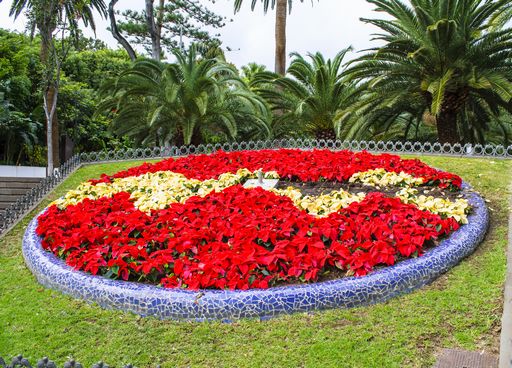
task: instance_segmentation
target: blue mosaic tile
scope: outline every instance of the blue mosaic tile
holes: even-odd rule
[[[39,282],[44,286],[81,299],[96,303],[102,307],[118,309],[135,313],[144,316],[154,316],[165,319],[206,321],[211,320],[231,321],[243,318],[259,318],[264,320],[278,315],[336,308],[348,308],[382,302],[402,294],[408,293],[429,283],[457,264],[465,257],[472,253],[483,239],[489,224],[489,215],[484,200],[478,195],[470,190],[468,185],[464,184],[465,194],[473,209],[468,223],[421,257],[407,260],[359,278],[352,277],[306,285],[277,287],[264,290],[230,291],[226,290],[212,290],[194,291],[167,289],[138,283],[113,280],[76,271],[52,254],[43,250],[40,239],[36,234],[37,216],[30,223],[23,238],[23,254],[27,265]]]

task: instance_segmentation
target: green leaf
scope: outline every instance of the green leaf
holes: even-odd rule
[[[453,69],[448,69],[441,78],[430,84],[427,90],[431,93],[432,99],[431,110],[432,114],[437,115],[440,113],[445,96],[446,90],[449,83],[454,73]]]
[[[199,111],[200,116],[204,116],[206,113],[208,105],[208,95],[207,93],[203,91],[199,96],[194,99],[196,105]]]

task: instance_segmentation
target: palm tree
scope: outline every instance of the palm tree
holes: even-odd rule
[[[192,46],[187,54],[178,50],[174,52],[177,62],[173,64],[165,64],[152,60],[137,60],[131,68],[103,86],[102,92],[106,97],[99,109],[116,111],[113,123],[113,130],[119,135],[127,135],[133,137],[137,143],[146,144],[168,145],[172,143],[189,145],[202,143],[206,135],[216,134],[231,140],[237,139],[238,124],[248,121],[255,125],[264,136],[268,138],[271,115],[263,99],[247,89],[238,76],[235,68],[216,59],[199,59],[196,47]]]
[[[503,111],[512,111],[510,103],[512,96],[512,30],[503,26],[512,17],[511,6],[508,0],[489,1],[485,0],[411,0],[410,5],[400,0],[367,0],[376,5],[376,10],[389,14],[390,19],[361,19],[380,28],[383,32],[375,36],[385,44],[381,47],[370,49],[368,53],[353,61],[347,73],[362,84],[360,89],[364,100],[360,107],[367,118],[383,111],[389,116],[401,116],[405,113],[414,118],[410,121],[430,120],[436,125],[438,141],[453,143],[463,141],[473,141],[486,130],[490,122]],[[368,124],[362,124],[362,129],[366,129]]]
[[[368,84],[362,84],[354,93],[358,98],[351,107],[353,111],[343,125],[338,126],[338,136],[348,140],[405,141],[431,142],[437,140],[436,117],[423,105],[421,100],[401,99],[388,106],[380,105],[381,96],[374,92],[368,93]],[[458,119],[458,126],[463,142],[485,144],[489,143],[509,146],[512,129],[512,114],[502,109],[496,113],[487,109],[481,110],[478,105],[474,105],[469,101],[465,110]]]
[[[261,0],[263,3],[264,12],[266,13],[270,7],[276,10],[275,33],[275,72],[281,75],[284,75],[286,71],[286,29],[287,11],[291,11],[293,0]],[[235,13],[240,10],[243,0],[235,0],[234,3]],[[251,9],[254,10],[256,4],[259,0],[251,0]]]
[[[10,16],[18,17],[24,10],[28,11],[29,16],[38,30],[41,37],[41,49],[40,54],[41,60],[46,69],[46,84],[43,96],[45,113],[47,117],[47,130],[48,164],[49,172],[53,171],[53,167],[59,165],[59,139],[58,122],[56,112],[60,66],[54,67],[59,62],[54,42],[55,31],[63,23],[63,32],[69,30],[74,37],[78,37],[78,23],[81,19],[85,26],[90,26],[95,31],[95,25],[92,12],[96,9],[102,16],[106,16],[106,6],[103,0],[13,0],[10,11]]]
[[[332,59],[325,60],[321,53],[308,54],[310,62],[299,54],[293,53],[293,59],[285,77],[269,72],[256,73],[253,84],[257,87],[256,91],[269,102],[276,113],[273,125],[277,136],[285,132],[301,131],[318,139],[336,139],[335,127],[342,124],[351,113],[350,106],[353,102],[354,84],[342,76],[342,63],[346,53],[351,49],[345,49],[340,52]]]
[[[266,71],[266,66],[264,65],[258,64],[254,62],[251,62],[241,67],[241,77],[244,82],[248,85],[251,85],[253,81],[256,74]]]

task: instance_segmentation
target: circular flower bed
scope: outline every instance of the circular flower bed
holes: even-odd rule
[[[33,254],[39,242],[30,232],[35,230],[40,237],[42,248],[65,261],[73,269],[104,277],[99,282],[118,286],[134,284],[107,279],[119,279],[172,288],[174,292],[141,285],[154,291],[181,294],[173,300],[179,304],[184,294],[200,298],[220,295],[207,289],[236,290],[263,289],[288,291],[339,282],[358,284],[363,280],[416,263],[435,251],[442,240],[468,222],[468,214],[478,217],[473,241],[462,246],[444,262],[413,281],[381,295],[383,300],[391,295],[423,284],[470,252],[483,235],[487,222],[485,207],[477,197],[466,199],[461,191],[462,181],[458,176],[436,170],[417,160],[404,160],[397,156],[322,150],[266,150],[191,156],[144,165],[84,183],[53,203],[28,229],[24,250],[27,262],[37,275],[35,262],[45,262],[48,252]],[[222,317],[271,315],[296,310],[288,305],[279,312],[267,307],[264,313],[247,302],[233,313],[222,310]],[[266,178],[279,179],[277,187],[269,190],[247,186],[246,180],[258,177],[258,171]],[[176,307],[159,316],[192,318]],[[99,303],[148,314],[152,312],[115,304],[96,297]],[[195,317],[216,318],[220,312],[210,304],[210,313],[201,313]],[[55,278],[38,276],[41,282],[57,288]],[[72,292],[68,286],[59,288],[76,295],[89,292]],[[373,302],[376,296],[361,299],[360,303]],[[46,273],[60,262],[53,259]],[[232,296],[229,291],[223,291],[223,300]],[[306,283],[306,286],[285,286]],[[218,299],[212,303],[220,308]],[[197,300],[192,301],[197,306],[202,303]]]

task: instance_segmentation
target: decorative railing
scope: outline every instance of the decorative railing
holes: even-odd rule
[[[17,355],[19,356],[14,357],[8,365],[0,355],[0,367],[5,368],[12,368],[21,367],[32,368],[30,362],[21,355]],[[56,363],[50,360],[46,357],[45,357],[36,362],[36,368],[57,368]],[[62,368],[83,368],[82,364],[73,360],[68,360],[63,364]],[[94,368],[109,368],[109,366],[101,361],[91,366]],[[123,365],[123,368],[134,368],[131,364]],[[156,364],[156,368],[160,368],[160,366]]]
[[[291,148],[307,149],[324,148],[336,150],[346,149],[356,151],[385,152],[403,154],[436,155],[464,157],[481,157],[505,159],[512,158],[512,145],[507,147],[500,145],[447,144],[424,142],[418,142],[346,141],[331,141],[303,139],[281,139],[283,140],[238,142],[219,144],[201,144],[197,146],[180,146],[128,149],[83,153],[75,155],[50,176],[42,180],[40,184],[15,202],[0,215],[0,236],[17,223],[25,214],[31,210],[51,191],[71,173],[84,164],[115,161],[163,158],[167,157],[214,152],[218,150],[231,151],[266,149]]]
[[[392,153],[411,154],[445,155],[479,157],[512,158],[512,145],[507,147],[500,145],[447,144],[424,142],[419,142],[345,141],[294,139],[281,139],[283,140],[238,142],[219,144],[201,144],[197,146],[166,147],[144,148],[85,153],[80,154],[81,163],[101,162],[108,161],[155,158],[186,155],[191,154],[210,153],[218,150],[231,151],[253,150],[262,149],[295,148],[304,149],[324,148],[336,150],[346,149],[355,151],[386,152]]]

